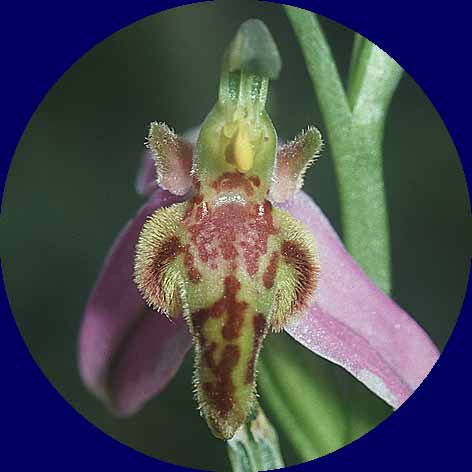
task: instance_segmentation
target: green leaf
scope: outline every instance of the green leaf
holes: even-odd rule
[[[254,415],[245,425],[241,427],[233,438],[228,443],[228,452],[233,472],[253,472],[271,470],[284,468],[284,463],[279,448],[278,436],[266,417],[259,404],[258,406]]]
[[[262,366],[259,378],[259,387],[262,393],[262,397],[276,421],[278,427],[282,429],[290,440],[296,452],[302,461],[308,461],[329,453],[345,445],[348,437],[348,418],[345,400],[342,395],[341,386],[335,374],[336,367],[299,346],[288,336],[278,335],[271,337],[266,343],[262,357]]]

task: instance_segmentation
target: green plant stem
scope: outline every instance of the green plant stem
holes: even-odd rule
[[[257,404],[253,416],[240,428],[232,439],[228,441],[228,453],[233,472],[254,472],[284,468],[284,463],[280,451],[278,437],[276,432],[265,415],[260,405]]]
[[[348,76],[348,84],[353,84],[353,77],[354,73],[358,70],[357,66],[359,59],[361,49],[364,39],[362,36],[355,32],[351,55],[349,71]]]
[[[297,8],[286,6],[286,10],[302,49],[310,77],[323,115],[338,182],[344,241],[351,254],[364,269],[373,281],[388,294],[391,290],[390,249],[389,229],[382,163],[382,143],[385,118],[390,100],[401,76],[401,68],[376,46],[359,36],[355,39],[350,74],[349,96],[346,94],[330,50],[317,18],[314,14]]]

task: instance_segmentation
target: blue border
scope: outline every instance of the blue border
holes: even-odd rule
[[[49,89],[68,68],[89,49],[114,32],[141,18],[165,9],[192,2],[139,0],[122,2],[83,0],[73,3],[46,0],[38,3],[6,2],[1,7],[1,89],[0,189],[2,194],[10,162],[18,142],[30,117]],[[122,445],[97,429],[72,409],[41,373],[25,346],[11,314],[4,288],[1,283],[0,352],[2,363],[0,396],[3,438],[1,444],[0,467],[9,464],[16,470],[47,467],[49,471],[78,470],[82,468],[145,471],[185,469],[159,462]],[[423,88],[441,115],[457,147],[468,183],[471,176],[470,141],[466,137],[470,118],[461,112],[471,108],[470,77],[466,71],[470,54],[469,17],[464,3],[450,0],[447,5],[399,0],[392,2],[346,2],[327,0],[309,2],[289,2],[294,5],[311,9],[363,34],[384,49],[402,65]],[[337,452],[316,461],[316,465],[298,466],[293,469],[313,468],[330,471],[337,467],[367,470],[443,468],[462,470],[462,465],[469,462],[469,433],[461,434],[461,426],[470,426],[469,390],[466,386],[466,373],[470,371],[471,349],[466,337],[470,334],[470,319],[465,314],[471,306],[471,281],[459,321],[443,355],[432,373],[402,409],[363,438]]]

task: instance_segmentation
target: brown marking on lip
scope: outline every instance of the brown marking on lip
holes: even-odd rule
[[[193,245],[196,249],[200,260],[205,263],[210,263],[209,267],[213,269],[218,268],[219,259],[235,262],[242,256],[249,276],[253,276],[259,271],[259,258],[267,252],[268,237],[277,233],[273,221],[271,204],[266,200],[263,204],[255,203],[242,204],[236,203],[225,203],[211,209],[207,206],[187,228]]]
[[[198,180],[194,177],[193,180],[193,185],[195,194],[199,194],[200,193],[201,185],[200,181]]]
[[[250,180],[255,187],[259,187],[261,182],[259,177],[257,176],[252,176],[251,175]]]
[[[260,350],[265,333],[267,324],[264,315],[261,313],[257,313],[253,318],[253,328],[254,332],[253,337],[253,346],[250,358],[247,366],[245,380],[245,384],[252,384],[254,380],[255,370],[255,366],[256,360]]]
[[[214,341],[208,346],[206,347],[203,353],[204,360],[206,364],[207,367],[212,371],[213,371],[218,367],[215,365],[214,358],[214,354],[216,350],[217,345]]]
[[[187,202],[187,207],[184,215],[183,220],[186,220],[190,218],[193,212],[193,210],[195,206],[195,202],[194,197]]]
[[[266,289],[271,289],[274,283],[277,271],[278,262],[279,256],[279,252],[275,250],[272,254],[270,261],[263,275],[263,282]]]
[[[198,193],[195,193],[195,194],[188,202],[186,211],[183,218],[184,221],[189,219],[192,215],[195,208],[199,209],[201,204],[204,200],[202,194]]]
[[[252,196],[254,192],[251,182],[244,174],[237,172],[226,172],[216,180],[211,183],[211,187],[217,192],[224,192],[232,190],[240,189],[244,191],[248,196]]]
[[[248,304],[244,301],[237,301],[237,295],[241,287],[240,281],[233,275],[227,275],[224,280],[224,294],[209,307],[197,311],[192,314],[191,318],[195,334],[200,344],[201,350],[201,369],[209,369],[212,375],[212,380],[202,382],[202,388],[209,404],[224,416],[233,408],[235,387],[231,375],[240,358],[240,348],[235,344],[225,344],[220,360],[216,363],[215,356],[217,345],[215,341],[209,342],[204,333],[204,326],[210,318],[223,318],[221,324],[221,333],[225,341],[233,341],[239,338],[241,334],[245,314]]]
[[[273,223],[272,206],[272,205],[269,200],[265,200],[262,206],[265,220],[266,222],[267,227],[270,228],[275,231]]]
[[[275,235],[277,231],[273,223],[272,210],[272,206],[269,201],[265,200],[263,204],[256,204],[253,209],[253,215],[249,225],[250,234],[252,233],[256,236],[250,241],[245,241],[245,245],[241,244],[244,249],[243,255],[246,264],[246,268],[249,275],[253,276],[259,271],[259,258],[267,253],[267,244],[270,235]]]
[[[225,340],[232,340],[236,339],[240,336],[245,312],[249,305],[244,301],[238,301],[236,297],[241,287],[240,283],[234,275],[228,275],[224,281],[224,291],[223,296],[219,299],[210,307],[199,310],[192,314],[192,319],[195,330],[198,334],[200,339],[204,342],[202,330],[204,324],[210,317],[215,318],[219,318],[225,314],[225,320],[222,329],[222,334]]]
[[[188,277],[192,283],[198,283],[201,278],[201,274],[199,270],[195,266],[194,256],[190,251],[190,245],[188,244],[183,247],[184,260],[184,264],[187,270]]]
[[[198,221],[202,219],[203,217],[204,212],[203,205],[199,205],[197,208],[195,216],[195,220]]]
[[[173,235],[161,242],[152,256],[152,262],[144,272],[143,270],[141,285],[144,291],[148,294],[149,298],[155,305],[160,306],[165,305],[165,300],[163,300],[162,281],[162,275],[165,269],[182,251],[182,247],[179,238],[175,235]]]
[[[174,235],[165,240],[164,240],[157,251],[155,260],[154,265],[159,269],[166,265],[180,253],[182,249],[179,238]]]
[[[297,279],[295,300],[293,306],[293,310],[297,312],[301,311],[307,308],[308,303],[310,299],[310,295],[314,290],[316,288],[318,276],[318,268],[312,261],[306,249],[301,246],[298,242],[289,240],[282,243],[281,253],[287,264],[291,265],[295,270]]]
[[[238,345],[230,344],[225,346],[220,362],[216,364],[213,359],[208,366],[211,370],[215,378],[214,382],[204,382],[202,388],[206,395],[209,403],[223,416],[228,415],[234,405],[234,397],[235,387],[231,375],[240,358],[240,350]]]

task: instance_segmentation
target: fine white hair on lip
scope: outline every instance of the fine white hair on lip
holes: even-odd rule
[[[216,206],[222,205],[230,203],[242,204],[243,205],[247,203],[246,199],[241,196],[242,195],[236,194],[226,194],[228,195],[223,195],[219,196],[215,199],[214,204]]]

